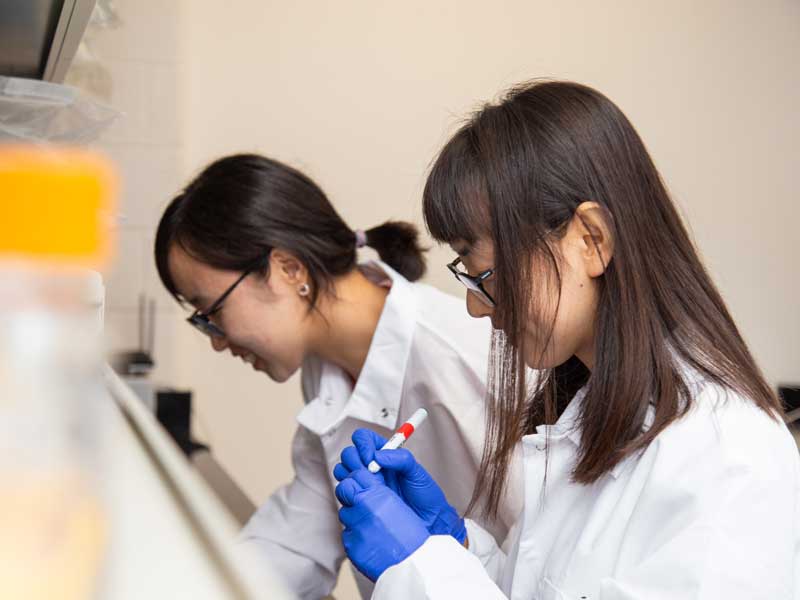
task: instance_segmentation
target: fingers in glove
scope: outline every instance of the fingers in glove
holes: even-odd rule
[[[351,472],[356,470],[365,468],[368,463],[362,463],[358,450],[352,446],[348,446],[342,450],[340,457],[342,464]]]
[[[347,478],[350,475],[351,471],[341,463],[337,463],[333,470],[334,477],[340,482]]]
[[[363,490],[363,488],[354,478],[346,478],[336,486],[335,491],[336,498],[343,506],[348,507],[352,506],[354,503],[356,494]]]
[[[352,435],[352,440],[359,453],[362,462],[366,465],[373,460],[376,450],[380,448],[386,443],[386,439],[373,431],[368,429],[361,428],[356,430]]]
[[[406,477],[414,475],[420,467],[413,455],[409,450],[402,448],[393,450],[380,450],[375,453],[374,460],[384,469],[394,471]]]
[[[361,487],[363,489],[369,489],[381,485],[385,485],[383,477],[379,475],[371,473],[367,469],[362,467],[361,469],[354,471],[350,474],[350,479],[354,479]]]

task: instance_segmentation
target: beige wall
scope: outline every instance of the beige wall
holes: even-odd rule
[[[138,28],[127,42],[140,66],[124,56],[113,59],[128,91],[118,99],[142,118],[115,147],[130,171],[141,174],[141,183],[132,187],[128,204],[146,210],[140,225],[146,232],[178,181],[185,181],[206,162],[226,153],[251,150],[269,154],[305,170],[320,183],[352,226],[368,227],[389,217],[420,220],[420,193],[428,163],[464,113],[516,81],[542,76],[573,79],[595,86],[616,101],[636,125],[689,222],[699,246],[734,315],[771,382],[800,380],[800,273],[796,261],[800,210],[794,176],[800,169],[800,73],[800,5],[795,1],[556,2],[384,1],[297,2],[184,0],[165,12],[166,2],[117,1],[121,13]],[[296,379],[280,387],[231,357],[214,355],[205,341],[178,320],[178,312],[163,298],[161,379],[196,390],[200,428],[221,460],[256,501],[290,477],[289,444],[301,398]],[[430,255],[430,281],[461,295],[442,267],[450,252],[436,248]],[[147,241],[133,243],[144,258],[133,266],[144,285],[152,285]],[[124,291],[131,281],[120,276],[110,282],[109,291]],[[349,582],[338,592],[343,599],[353,595]],[[142,130],[154,140],[133,140]],[[165,145],[157,129],[163,128],[170,141]],[[155,184],[146,173],[163,172]],[[171,35],[176,47],[157,40]],[[121,271],[134,259],[124,255]],[[125,311],[126,294],[117,294]]]
[[[800,271],[796,262],[800,205],[795,187],[800,157],[800,72],[800,5],[796,2],[520,2],[268,2],[257,0],[227,2],[225,12],[212,0],[191,0],[183,3],[183,67],[179,73],[183,93],[184,163],[187,175],[209,160],[229,152],[252,150],[267,153],[304,169],[322,185],[351,226],[369,226],[388,217],[420,219],[420,191],[428,163],[464,113],[516,81],[539,76],[569,78],[595,86],[618,103],[638,128],[688,221],[703,254],[743,332],[771,381],[800,380]],[[238,388],[225,402],[206,397],[219,436],[234,445],[263,445],[242,411],[258,406],[265,425],[279,410],[281,427],[291,426],[284,414],[297,408],[297,386],[274,387],[230,359],[207,357],[209,368],[195,373],[194,383],[203,397],[211,390],[219,368]],[[252,493],[264,494],[271,488],[256,462],[238,467]],[[461,293],[442,267],[447,250],[432,251],[430,281]],[[184,360],[186,378],[193,366]]]

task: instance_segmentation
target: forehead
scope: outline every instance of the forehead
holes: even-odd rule
[[[480,238],[471,244],[463,240],[456,240],[450,244],[451,248],[463,259],[471,259],[477,261],[493,260],[494,252],[493,243],[487,238]]]
[[[232,274],[211,267],[199,261],[186,252],[179,244],[173,244],[169,250],[168,259],[168,266],[171,277],[181,298],[196,306],[206,304],[221,293]]]

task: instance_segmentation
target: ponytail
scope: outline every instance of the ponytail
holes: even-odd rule
[[[426,250],[419,245],[419,236],[417,228],[411,223],[396,221],[388,221],[364,232],[366,245],[377,251],[381,260],[410,281],[416,281],[424,275],[426,266],[423,254]],[[358,244],[358,238],[356,234],[356,244]]]

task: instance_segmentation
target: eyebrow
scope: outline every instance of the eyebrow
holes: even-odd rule
[[[184,298],[184,301],[196,307],[201,305],[200,303],[207,299],[203,296],[201,295],[197,295],[190,298],[188,299]]]
[[[459,256],[463,258],[468,256],[472,250],[472,247],[468,244],[465,246],[459,247],[455,247],[453,248],[454,250]]]

